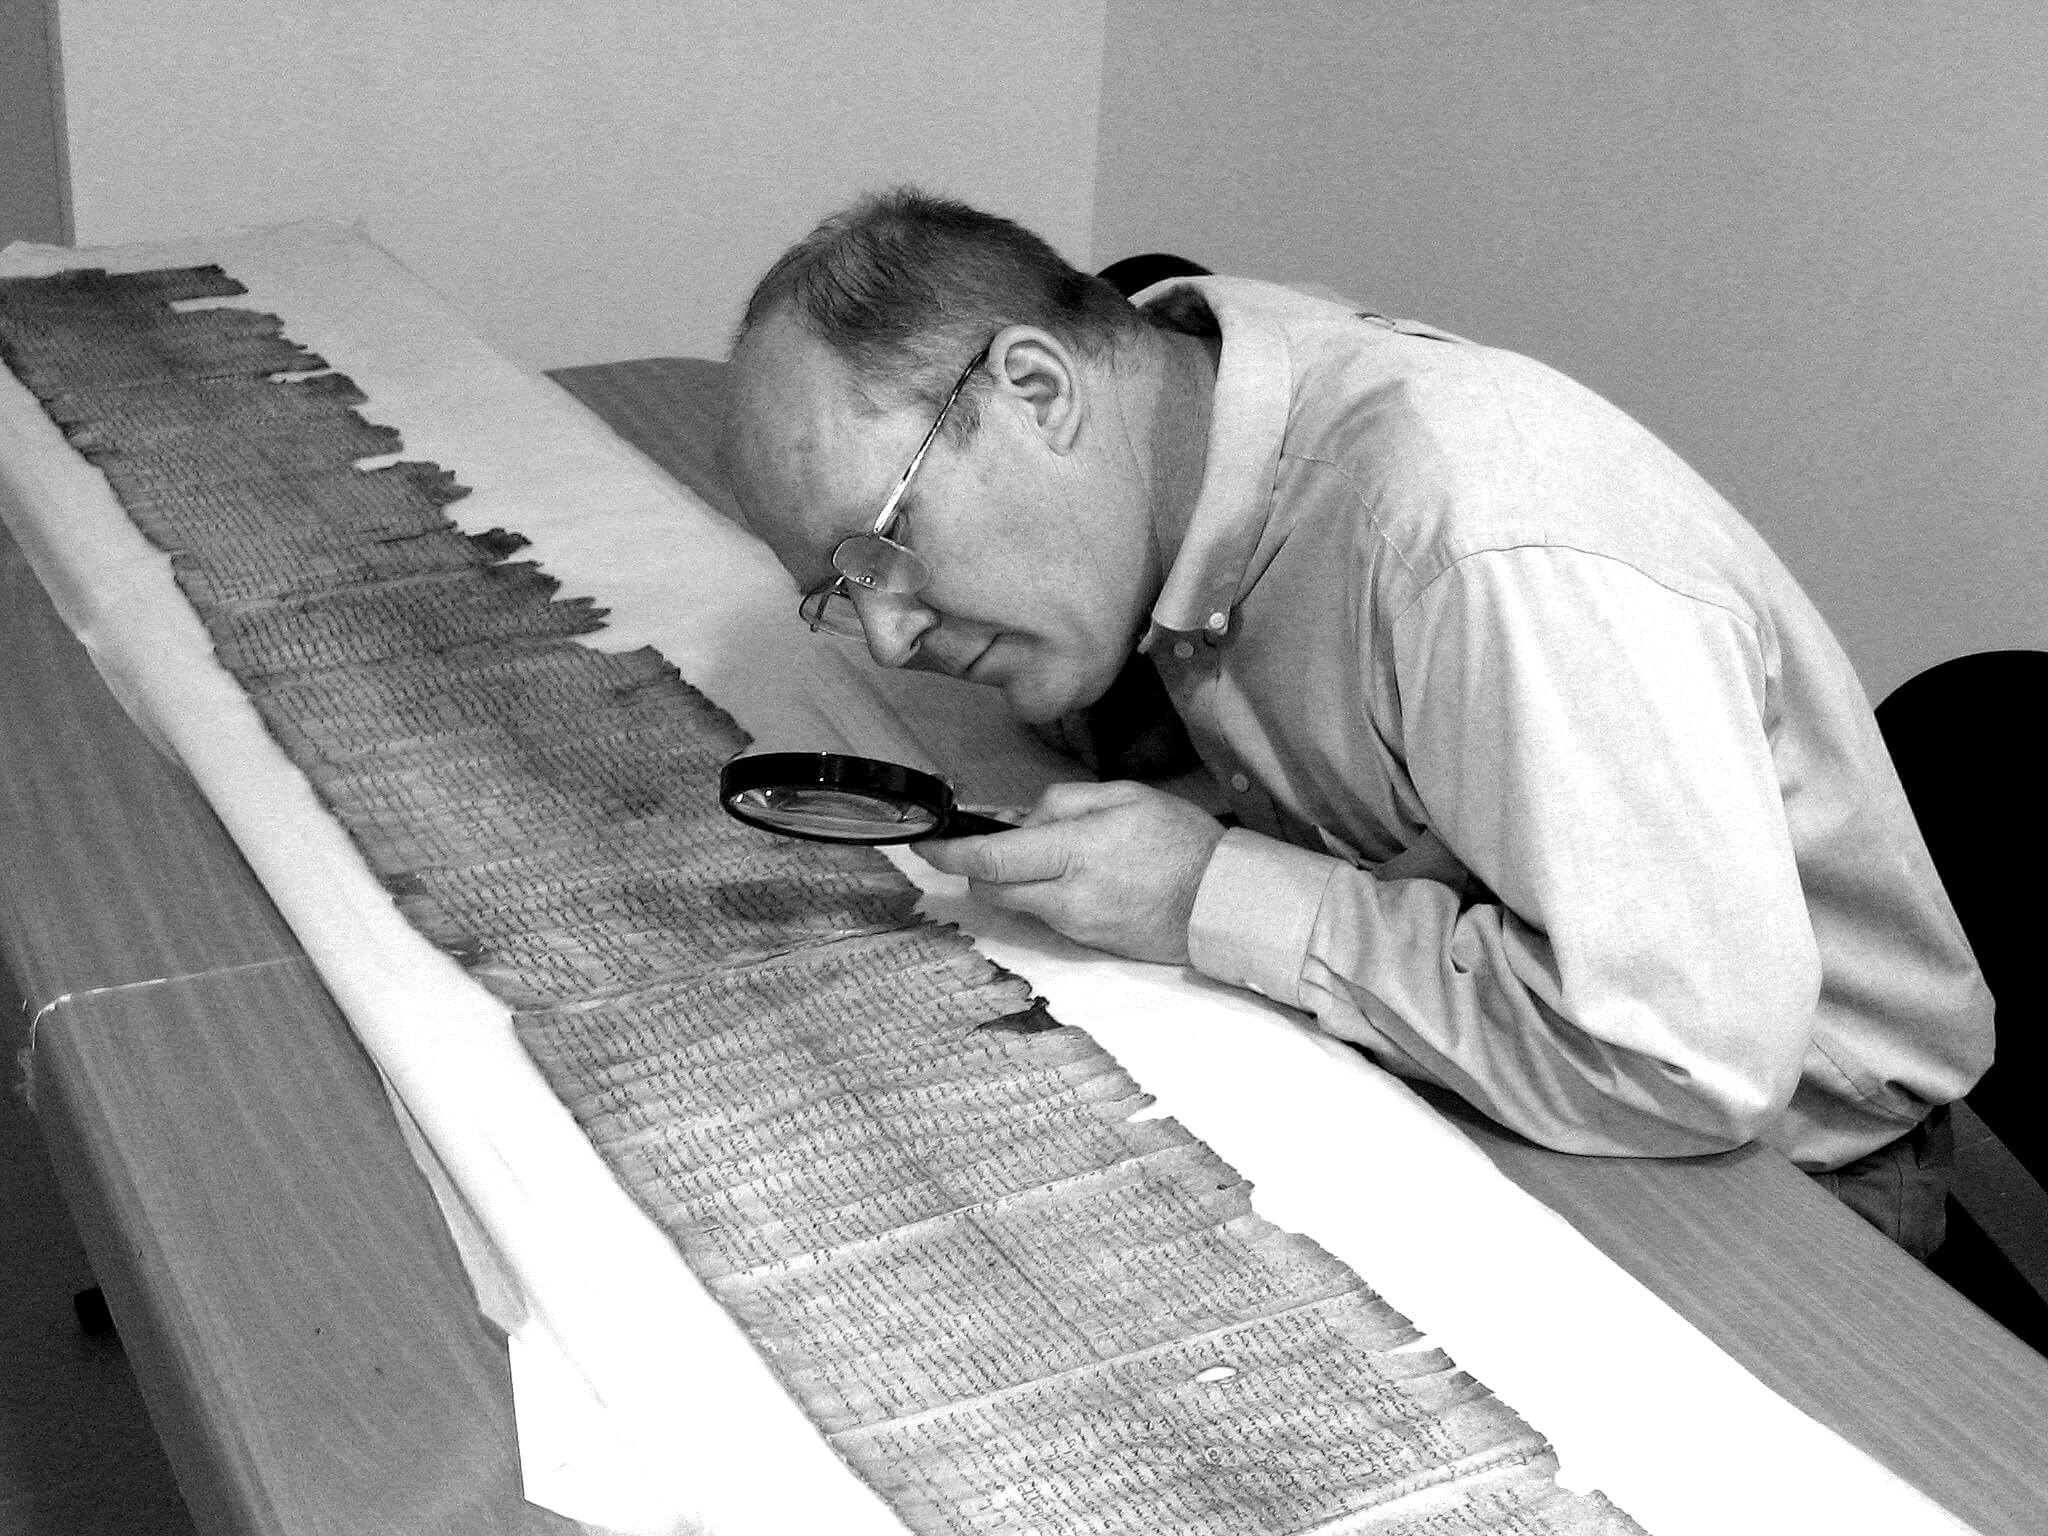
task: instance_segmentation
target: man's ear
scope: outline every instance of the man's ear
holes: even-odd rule
[[[1079,436],[1086,409],[1083,376],[1071,348],[1047,331],[1028,325],[1011,325],[998,332],[989,347],[988,358],[998,398],[1008,399],[1024,409],[1039,434],[1057,453],[1068,453]]]

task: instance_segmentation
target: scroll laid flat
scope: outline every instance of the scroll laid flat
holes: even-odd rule
[[[355,462],[402,446],[353,410],[366,397],[259,313],[173,305],[246,292],[217,267],[118,275],[89,270],[0,286],[0,354],[159,546],[232,672],[375,870],[471,974],[513,1007],[522,1038],[606,1159],[749,1334],[842,1456],[921,1533],[1176,1531],[1288,1536],[1311,1531],[1481,1531],[1509,1508],[1530,1536],[1641,1531],[1602,1497],[1558,1489],[1548,1445],[1381,1301],[1315,1244],[1261,1220],[1235,1171],[1166,1121],[1120,1139],[1143,1096],[1092,1040],[1060,1026],[1008,1027],[1033,1001],[955,932],[914,915],[916,892],[879,854],[763,840],[717,817],[715,770],[746,741],[729,717],[643,653],[639,678],[569,640],[598,626],[602,612],[511,555],[524,539],[503,529],[466,539],[451,524],[365,527]],[[257,516],[217,520],[211,505],[223,486],[242,488]],[[820,1156],[865,1128],[880,1131],[864,1158]],[[394,504],[439,467],[405,463]],[[753,997],[779,991],[795,1003],[771,1016]]]
[[[1401,1132],[1407,1151],[1436,1136],[1427,1155],[1408,1159],[1418,1166],[1402,1167],[1400,1178],[1371,1180],[1371,1188],[1360,1192],[1356,1202],[1386,1213],[1398,1209],[1402,1200],[1415,1199],[1418,1210],[1443,1211],[1466,1209],[1465,1201],[1494,1199],[1482,1219],[1475,1206],[1467,1218],[1438,1228],[1431,1235],[1402,1240],[1399,1225],[1368,1237],[1366,1249],[1373,1249],[1371,1269],[1376,1273],[1382,1269],[1402,1280],[1412,1298],[1407,1309],[1432,1314],[1432,1331],[1446,1338],[1460,1332],[1480,1351],[1499,1363],[1503,1372],[1516,1374],[1505,1349],[1495,1349],[1487,1338],[1492,1333],[1523,1346],[1533,1361],[1543,1343],[1543,1327],[1516,1322],[1525,1303],[1536,1294],[1551,1294],[1544,1278],[1548,1262],[1536,1256],[1555,1246],[1557,1237],[1538,1220],[1533,1226],[1516,1214],[1527,1202],[1468,1193],[1447,1197],[1432,1191],[1442,1188],[1445,1175],[1479,1161],[1465,1148],[1462,1163],[1457,1138],[1431,1126],[1428,1117],[1403,1095],[1357,1063],[1323,1057],[1310,1039],[1284,1030],[1276,1036],[1267,1025],[1270,1014],[1249,1000],[1231,1000],[1201,995],[1199,987],[1176,1004],[1177,1019],[1170,1037],[1161,1029],[1162,1051],[1152,1054],[1139,1074],[1151,1086],[1162,1087],[1170,1098],[1194,1100],[1189,1071],[1208,1061],[1228,1062],[1221,1075],[1228,1079],[1231,1100],[1251,1104],[1261,1102],[1273,1090],[1292,1096],[1295,1123],[1287,1125],[1282,1153],[1326,1145],[1332,1130],[1355,1122],[1360,1130],[1402,1119]],[[1798,1468],[1798,1474],[1773,1475],[1773,1445],[1791,1445],[1797,1438],[1797,1415],[1785,1416],[1782,1404],[1762,1393],[1758,1402],[1740,1402],[1734,1410],[1709,1414],[1697,1413],[1694,1405],[1706,1402],[1725,1404],[1739,1400],[1726,1396],[1730,1384],[1710,1381],[1717,1371],[1710,1363],[1712,1351],[1696,1356],[1687,1352],[1699,1348],[1696,1335],[1689,1346],[1666,1337],[1649,1350],[1624,1346],[1606,1355],[1585,1346],[1593,1335],[1567,1320],[1575,1315],[1598,1319],[1602,1337],[1612,1337],[1643,1322],[1640,1303],[1629,1301],[1625,1282],[1616,1290],[1616,1278],[1596,1262],[1584,1271],[1574,1271],[1569,1282],[1556,1288],[1553,1300],[1547,1302],[1560,1346],[1550,1353],[1560,1364],[1523,1373],[1517,1378],[1516,1400],[1527,1405],[1546,1394],[1564,1418],[1573,1416],[1569,1406],[1574,1390],[1590,1375],[1600,1383],[1580,1396],[1609,1402],[1620,1411],[1609,1414],[1608,1426],[1596,1437],[1576,1436],[1588,1460],[1604,1454],[1600,1445],[1629,1448],[1620,1458],[1608,1457],[1608,1464],[1623,1477],[1634,1477],[1639,1485],[1651,1488],[1660,1477],[1670,1490],[1664,1504],[1674,1512],[1671,1521],[1652,1520],[1653,1527],[1677,1531],[1684,1528],[1684,1513],[1692,1509],[1706,1522],[1691,1528],[1718,1528],[1714,1511],[1726,1511],[1732,1499],[1743,1509],[1738,1517],[1748,1521],[1747,1528],[1766,1529],[1777,1514],[1785,1515],[1784,1529],[1799,1529],[1798,1501],[1801,1482],[1827,1487],[1827,1507],[1838,1511],[1854,1502],[1857,1479],[1870,1479],[1873,1468],[1853,1466],[1853,1455],[1844,1463],[1841,1454],[1844,1449],[1830,1437],[1814,1435],[1810,1424],[1804,1428],[1808,1439],[1786,1455],[1781,1465]],[[504,1068],[492,1051],[477,1049],[462,1059],[469,1076],[484,1079],[488,1091],[475,1090],[454,1071],[432,1074],[417,1070],[406,1058],[420,1049],[432,1055],[437,1038],[461,1033],[471,1047],[488,1043],[489,1030],[481,1025],[472,1031],[465,1023],[460,1030],[450,1021],[467,1007],[456,988],[437,990],[441,984],[435,979],[416,980],[401,997],[379,994],[377,978],[350,974],[349,955],[353,946],[334,941],[334,936],[319,932],[319,921],[308,924],[315,932],[310,946],[322,960],[323,967],[346,977],[336,988],[354,1018],[359,1011],[373,1022],[361,1026],[381,1061],[387,1062],[408,1103],[422,1110],[422,1126],[437,1146],[452,1147],[469,1134],[465,1120],[455,1112],[465,1098],[480,1116],[495,1112],[499,1105],[520,1091],[515,1074]],[[488,1216],[494,1238],[505,1248],[529,1298],[543,1301],[543,1321],[580,1341],[587,1360],[605,1353],[603,1349],[590,1347],[591,1335],[603,1336],[607,1320],[600,1307],[580,1312],[562,1298],[559,1282],[576,1255],[563,1251],[579,1247],[576,1238],[596,1234],[579,1224],[580,1211],[573,1209],[555,1211],[558,1230],[577,1234],[566,1242],[524,1244],[518,1223]],[[1741,1507],[1740,1480],[1724,1480],[1708,1485],[1686,1486],[1689,1480],[1683,1469],[1689,1457],[1662,1464],[1676,1469],[1645,1480],[1640,1470],[1656,1463],[1660,1448],[1656,1441],[1671,1438],[1671,1433],[1640,1434],[1646,1419],[1672,1425],[1684,1424],[1686,1437],[1705,1435],[1694,1443],[1715,1447],[1708,1453],[1726,1459],[1732,1455],[1753,1473],[1753,1479],[1774,1491],[1760,1502],[1754,1498]],[[364,266],[375,265],[349,251],[315,252],[316,258],[335,257],[319,282],[301,283],[290,295],[291,303],[277,305],[282,311],[302,317],[293,328],[312,327],[311,317],[320,316],[318,344],[332,352],[326,332],[347,330],[334,317],[353,306],[365,305],[362,285],[350,286]],[[432,433],[440,433],[440,417],[465,415],[462,408],[423,415],[414,410],[422,398],[422,380],[429,370],[417,363],[404,363],[395,369],[380,365],[374,383],[364,368],[352,367],[351,372],[364,380],[369,393],[382,407],[424,427],[407,426],[406,439],[414,449]],[[1120,1019],[1142,1013],[1152,985],[1149,979],[1139,986],[1126,979],[1145,969],[1102,964],[1088,967],[1098,984],[1090,987],[1091,997],[1075,1004],[1077,1009],[1100,1002],[1114,1011],[1098,1025],[1091,1019],[1091,1027],[1109,1035],[1123,1029]],[[543,1161],[524,1157],[527,1139],[545,1139],[522,1137],[521,1143],[500,1145],[497,1154],[470,1157],[463,1176],[465,1184],[479,1193],[480,1204],[488,1210],[503,1200],[481,1198],[492,1194],[493,1156],[518,1163],[529,1186],[541,1184],[557,1169],[567,1170],[574,1157],[565,1146],[561,1157]],[[82,631],[97,648],[108,655],[120,648],[111,631],[120,627],[133,603],[125,599],[140,591],[141,577],[121,602],[110,602],[90,591],[71,591],[69,612],[75,614]],[[457,512],[489,500],[493,519],[539,532],[553,508],[541,503],[523,486],[508,487],[499,479],[487,484],[474,503],[457,504]],[[179,749],[203,781],[233,776],[225,772],[216,773],[211,757],[212,743],[186,731],[179,716],[180,699],[167,705],[159,699],[155,704],[156,724],[163,733],[178,740]],[[1474,1236],[1512,1243],[1513,1258],[1503,1267],[1483,1261],[1450,1266],[1438,1262],[1434,1278],[1420,1287],[1408,1281],[1408,1274],[1425,1266],[1434,1251],[1470,1247]],[[539,541],[549,552],[549,570],[567,570],[586,558],[587,551],[577,543],[583,530],[581,518],[571,527],[558,517]],[[508,393],[501,376],[505,370],[486,356],[464,353],[461,368],[450,370],[470,375],[470,392],[484,398],[502,398]],[[732,1446],[731,1455],[745,1455],[728,1435],[728,1421],[743,1418],[754,1406],[727,1402],[704,1414],[698,1428],[704,1443]],[[262,269],[267,279],[277,282],[277,273],[301,260],[299,253],[288,248],[291,242],[255,242],[243,247],[250,266]],[[1031,957],[1031,965],[1050,971],[1070,962],[1045,952],[1042,942],[1014,931],[996,936],[992,930],[991,944],[1000,943],[1006,953],[1025,954],[1036,944],[1039,952]],[[1262,1204],[1278,1205],[1290,1181],[1277,1172],[1277,1160],[1264,1149],[1257,1150]],[[1872,1510],[1898,1515],[1912,1503],[1912,1496],[1878,1476],[1871,1481],[1869,1503]],[[786,1485],[793,1479],[766,1473],[754,1485],[755,1505],[764,1512],[793,1493]],[[735,565],[727,565],[723,584],[689,587],[693,603],[713,605],[729,595]],[[631,565],[619,568],[602,583],[591,583],[589,588],[607,597],[631,585],[635,571]],[[1131,1060],[1150,1048],[1145,1030],[1125,1030],[1120,1039],[1119,1053]],[[109,529],[100,529],[95,536],[97,555],[93,557],[102,577],[118,542]],[[642,605],[637,616],[623,612],[633,606],[623,599],[618,603],[624,623],[615,620],[612,636],[644,626],[649,609]],[[52,545],[63,543],[65,530],[43,527],[30,530],[29,543],[41,542],[47,555]],[[413,1020],[421,1026],[409,1033],[378,1025],[374,1017],[393,1012]],[[1330,1206],[1321,1224],[1339,1227],[1356,1226],[1339,1206]],[[715,1348],[677,1356],[678,1361],[691,1360],[691,1369],[707,1369],[700,1363],[720,1352]],[[736,1514],[741,1521],[750,1512],[744,1495],[734,1494],[723,1513]],[[700,1468],[706,1485],[716,1483],[723,1466],[715,1453],[709,1464]],[[472,438],[474,443],[489,440],[488,423],[479,423],[473,433],[449,433],[453,439]],[[509,501],[531,505],[534,516],[507,517],[503,509]],[[416,999],[424,992],[434,992],[438,1009],[429,1016],[418,1007]],[[1382,1163],[1369,1158],[1357,1163],[1358,1152],[1341,1154],[1361,1167],[1397,1167],[1401,1163]],[[1453,1298],[1482,1292],[1491,1297],[1482,1309]],[[724,663],[718,651],[710,651],[705,675],[717,675]],[[603,1377],[614,1397],[631,1396],[631,1388],[622,1392],[616,1374]],[[1597,1295],[1600,1299],[1581,1313],[1573,1311],[1573,1298]],[[1485,1186],[1491,1170],[1475,1169],[1474,1191]],[[1232,1153],[1234,1161],[1255,1154],[1250,1142],[1238,1142],[1242,1150]],[[346,884],[346,871],[337,860],[330,871],[338,884]],[[265,878],[290,885],[289,872],[268,871]],[[695,528],[696,535],[716,542],[716,529]],[[1629,1364],[1638,1358],[1650,1363],[1650,1368],[1632,1372]],[[1222,1362],[1204,1366],[1195,1374],[1204,1375],[1222,1367]],[[1494,1278],[1513,1269],[1513,1281],[1504,1285]],[[846,744],[878,750],[872,741],[855,740]],[[646,1350],[660,1354],[660,1340],[649,1339]],[[778,1465],[794,1466],[802,1457],[778,1458]],[[233,713],[233,700],[218,701],[223,712]],[[854,1528],[852,1520],[836,1520],[836,1529]],[[678,578],[673,572],[660,578],[675,588]],[[744,699],[749,706],[758,708],[758,692]],[[760,1529],[793,1528],[785,1523],[760,1525]],[[623,1355],[630,1347],[622,1336],[616,1352]],[[576,1328],[559,1327],[573,1312]],[[578,445],[571,443],[563,458],[574,458]],[[1356,1178],[1346,1179],[1340,1171],[1336,1184],[1357,1183]],[[230,809],[224,811],[233,825],[240,813]],[[1359,1249],[1358,1239],[1346,1237],[1346,1247]],[[442,454],[452,462],[460,459],[454,452],[444,449]],[[490,525],[471,523],[472,531],[485,532]],[[1296,1211],[1302,1209],[1295,1196],[1285,1196]],[[438,316],[430,316],[426,330],[440,324]],[[209,783],[209,791],[221,799],[220,787]],[[367,307],[380,308],[383,295],[379,295]],[[473,445],[469,467],[478,467]],[[62,586],[67,578],[59,571],[55,584]],[[175,628],[172,617],[165,615],[163,625]],[[1214,1378],[1202,1385],[1210,1387],[1227,1378]],[[1752,1435],[1749,1430],[1762,1424],[1769,1427]],[[1658,1405],[1646,1414],[1641,1405],[1647,1403]],[[949,913],[962,910],[954,903],[945,907]],[[259,855],[253,861],[265,868],[265,859]],[[1259,1042],[1254,1050],[1246,1047],[1252,1038]],[[644,1400],[649,1407],[655,1406],[651,1393]],[[50,469],[51,476],[63,475],[62,469]],[[1531,1408],[1531,1415],[1542,1422],[1542,1415]],[[247,828],[237,827],[238,836],[246,836]],[[690,1448],[684,1445],[676,1454],[685,1455]],[[780,592],[774,595],[777,608],[781,606]],[[338,283],[332,268],[341,268]],[[500,1187],[494,1194],[501,1198],[506,1192]],[[1912,1528],[1910,1520],[1896,1528]],[[75,573],[79,562],[73,562],[69,568]],[[293,288],[289,278],[281,286]],[[1138,1125],[1149,1123],[1141,1119],[1131,1123]],[[522,1402],[522,1420],[528,1417]],[[1794,1432],[1788,1435],[1788,1417]],[[144,714],[151,713],[145,701]],[[542,1193],[530,1188],[528,1194]],[[600,522],[594,515],[588,521]]]

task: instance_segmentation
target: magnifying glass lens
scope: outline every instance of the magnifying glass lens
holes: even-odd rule
[[[1011,830],[1008,824],[956,810],[951,789],[942,779],[899,764],[833,753],[772,753],[734,758],[721,769],[720,799],[727,812],[752,826],[789,836],[829,842],[878,844],[907,842],[926,836],[963,836]]]
[[[746,790],[729,800],[729,808],[747,813],[746,819],[769,829],[817,839],[840,841],[893,840],[930,834],[943,821],[943,812],[928,805],[897,800],[889,796],[822,787],[778,786]]]

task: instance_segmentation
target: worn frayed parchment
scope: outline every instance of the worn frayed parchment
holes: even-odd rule
[[[354,465],[402,445],[356,412],[362,395],[263,316],[231,307],[171,308],[240,291],[218,268],[112,277],[96,271],[0,282],[0,353],[172,563],[218,652],[412,923],[511,1006],[521,1042],[608,1164],[737,1319],[841,1455],[919,1532],[1152,1533],[1241,1536],[1629,1533],[1637,1528],[1602,1498],[1563,1493],[1544,1440],[1312,1241],[1261,1219],[1240,1177],[1174,1121],[1147,1117],[1143,1089],[1087,1035],[1053,1021],[1023,983],[913,911],[915,890],[878,854],[763,838],[716,812],[717,766],[745,743],[732,722],[652,652],[606,655],[571,642],[602,624],[602,611],[512,555],[517,533],[459,534],[443,513],[462,488],[432,464]]]

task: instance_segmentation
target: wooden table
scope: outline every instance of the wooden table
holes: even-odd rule
[[[482,1319],[430,1191],[405,1147],[375,1070],[202,797],[127,721],[11,541],[0,545],[0,915],[7,964],[38,1011],[34,1064],[37,1114],[63,1189],[198,1528],[207,1532],[557,1532],[577,1527],[521,1500],[504,1341]]]
[[[69,1200],[199,1529],[226,1532],[548,1532],[574,1527],[521,1501],[503,1340],[482,1320],[428,1189],[407,1153],[376,1073],[202,798],[123,716],[10,542],[0,549],[0,948],[35,1007],[45,1007],[35,1051],[39,1112]],[[1495,1161],[1773,1388],[1990,1536],[2048,1528],[2048,1364],[1766,1151],[1665,1162],[1570,1158],[1531,1147],[1449,1107]],[[700,363],[668,378],[685,419],[713,420],[716,369]],[[564,380],[602,406],[602,378],[580,369]],[[668,466],[690,479],[704,473],[702,456]]]

